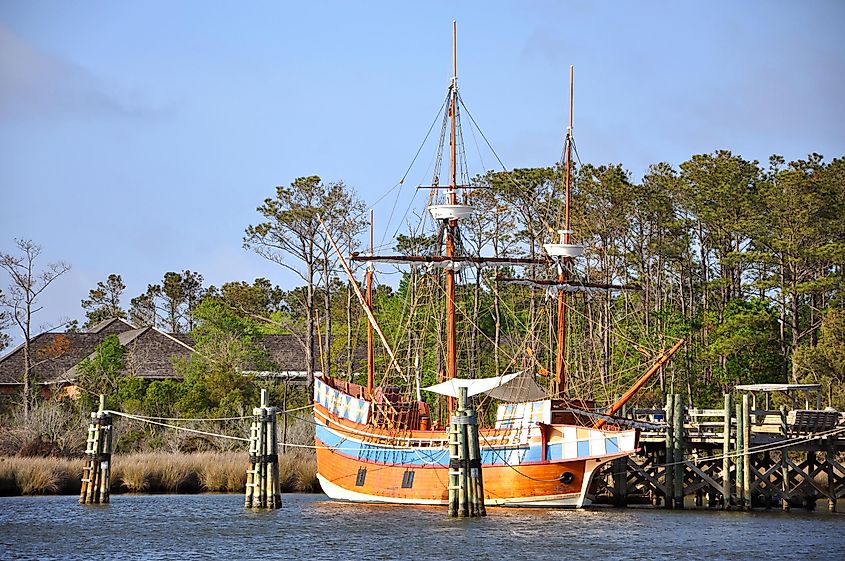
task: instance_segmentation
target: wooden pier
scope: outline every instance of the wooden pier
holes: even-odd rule
[[[595,480],[596,502],[625,506],[629,504],[649,504],[670,508],[702,507],[724,509],[780,508],[786,510],[797,507],[813,510],[817,501],[827,499],[827,509],[835,512],[838,499],[845,498],[845,427],[838,412],[815,409],[757,409],[755,396],[747,394],[739,395],[725,394],[723,409],[697,409],[683,405],[680,395],[669,396],[663,409],[639,409],[628,412],[625,417],[643,425],[639,453],[607,464]]]

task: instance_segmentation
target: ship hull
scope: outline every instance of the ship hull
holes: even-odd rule
[[[336,399],[315,400],[317,475],[324,491],[331,499],[360,502],[429,505],[448,504],[449,458],[447,435],[445,431],[400,431],[376,428],[361,422],[364,403],[349,407],[352,398],[340,393]],[[637,445],[637,431],[600,430],[575,426],[538,423],[479,430],[485,505],[493,506],[558,507],[580,508],[589,504],[587,494],[594,474],[601,465],[634,452]]]

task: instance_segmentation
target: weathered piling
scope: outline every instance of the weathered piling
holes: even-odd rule
[[[675,466],[673,465],[674,451],[674,398],[672,394],[666,395],[666,404],[664,416],[664,420],[666,425],[665,442],[665,468],[664,479],[666,492],[665,503],[665,508],[673,508],[675,494],[674,485],[674,470]]]
[[[781,491],[782,511],[790,511],[790,494],[789,475],[788,452],[788,447],[785,447],[780,450],[781,458],[780,456],[781,476]],[[785,439],[789,437],[789,429],[786,410],[785,406],[781,406],[780,410],[781,432]]]
[[[105,412],[105,400],[102,394],[100,400],[99,411],[91,413],[91,421],[89,425],[86,447],[86,457],[83,469],[79,502],[83,504],[105,504],[109,502],[111,457],[112,451],[112,416]]]
[[[836,486],[834,474],[835,450],[832,442],[829,436],[826,439],[827,442],[825,470],[828,484],[828,508],[829,512],[836,512]]]
[[[732,394],[726,393],[724,396],[724,414],[723,431],[721,481],[722,485],[722,508],[726,510],[730,509],[733,500],[731,470],[730,452],[732,423],[732,413],[733,409],[732,400]]]
[[[459,425],[454,421],[454,414],[450,424],[449,433],[449,450],[450,456],[449,479],[448,495],[449,499],[449,517],[457,517],[459,513],[459,492],[461,488],[460,475],[459,469],[460,465],[460,460],[459,456],[460,448],[459,437],[461,431]]]
[[[450,431],[450,471],[449,500],[449,516],[471,517],[486,516],[486,509],[484,505],[484,497],[480,447],[476,414],[473,408],[468,405],[467,388],[459,388],[457,409],[451,418]]]
[[[740,508],[744,508],[744,481],[743,472],[745,464],[742,455],[744,452],[744,421],[742,404],[741,401],[735,405],[736,421],[735,471],[735,483],[737,504]]]
[[[261,407],[253,408],[253,422],[250,430],[249,467],[247,471],[247,478],[245,494],[245,508],[275,509],[281,507],[281,501],[278,459],[278,444],[276,430],[276,420],[277,408],[269,406],[269,399],[267,390],[261,389]]]
[[[684,460],[684,410],[682,396],[681,394],[674,394],[673,419],[673,447],[674,451],[672,462],[674,465],[674,503],[673,508],[684,509],[684,475],[685,471]]]
[[[743,504],[745,509],[749,511],[752,507],[751,488],[751,457],[749,450],[751,447],[751,427],[752,423],[751,419],[750,398],[749,394],[743,394],[742,399],[743,431],[743,444],[744,448],[741,458],[743,465]]]
[[[484,502],[484,497],[480,445],[478,431],[477,415],[474,409],[468,409],[466,412],[470,422],[468,427],[469,470],[471,497],[472,497],[470,506],[471,516],[486,516],[486,508]]]

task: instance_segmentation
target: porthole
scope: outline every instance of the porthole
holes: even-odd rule
[[[560,477],[560,481],[565,484],[571,484],[574,480],[575,478],[573,473],[571,472],[564,472]]]

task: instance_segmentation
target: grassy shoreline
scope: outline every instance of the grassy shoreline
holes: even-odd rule
[[[113,456],[112,460],[111,493],[190,493],[213,492],[244,492],[248,457],[247,453],[227,452],[205,452],[186,454],[153,452]],[[8,457],[0,457],[0,496],[78,494],[80,490],[83,459],[24,457]],[[316,462],[313,454],[293,453],[279,455],[281,492],[319,492],[319,484],[316,478]]]

